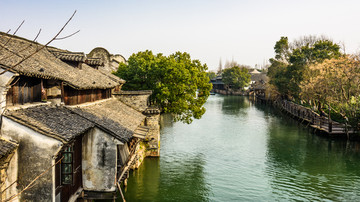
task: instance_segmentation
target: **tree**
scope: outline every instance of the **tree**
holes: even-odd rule
[[[288,60],[289,52],[289,47],[288,38],[286,37],[281,37],[279,41],[277,41],[274,47],[275,53],[276,53],[275,58],[275,59],[279,61],[286,62]]]
[[[231,86],[231,88],[236,89],[242,89],[249,84],[251,80],[251,76],[249,73],[248,69],[244,67],[234,66],[233,67],[224,69],[222,76],[222,80],[224,83],[225,84]]]
[[[205,63],[203,66],[199,60],[192,60],[188,53],[177,52],[167,57],[160,54],[154,55],[152,51],[146,50],[146,51],[136,53],[129,57],[128,64],[120,64],[119,68],[115,74],[116,75],[127,81],[123,88],[126,90],[153,90],[153,93],[151,97],[152,100],[159,104],[163,112],[168,113],[173,113],[175,121],[182,121],[186,123],[191,123],[194,118],[199,120],[205,112],[203,105],[206,101],[210,93],[211,87],[208,77],[206,73],[207,67]]]
[[[212,71],[210,71],[206,72],[206,73],[210,80],[216,78],[216,73]]]
[[[348,119],[350,123],[353,127],[357,128],[360,121],[360,60],[358,56],[346,56],[338,58],[328,59],[321,63],[314,64],[309,67],[308,74],[312,75],[301,83],[301,97],[306,100],[319,103],[322,105],[329,105],[346,119]]]
[[[309,65],[322,62],[326,59],[337,58],[341,56],[339,45],[334,43],[330,40],[323,37],[318,37],[311,36],[307,37],[304,37],[289,44],[287,37],[283,37],[274,45],[275,57],[270,59],[271,64],[268,70],[268,75],[270,78],[270,82],[277,87],[278,91],[282,94],[294,97],[298,97],[300,92],[299,84],[310,75],[306,74]]]

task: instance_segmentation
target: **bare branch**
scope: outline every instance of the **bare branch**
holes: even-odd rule
[[[4,74],[5,73],[11,69],[12,69],[19,65],[34,55],[46,47],[58,37],[68,24],[72,19],[76,13],[77,11],[75,10],[71,17],[69,19],[60,30],[53,38],[40,48],[36,50],[36,51],[29,55],[25,57],[20,61],[16,63],[16,64],[0,73],[0,75]]]
[[[54,40],[62,40],[70,37],[80,32],[80,30],[77,31],[67,36],[61,38],[57,38]]]
[[[7,34],[12,30],[10,29],[5,33]]]
[[[18,27],[13,34],[14,36],[16,34],[19,29],[20,29],[23,24],[24,24],[25,20],[22,21],[22,22]],[[10,37],[6,43],[2,45],[5,46],[10,42],[12,38]],[[8,31],[9,32],[11,29]],[[2,46],[1,48],[3,48]]]
[[[10,50],[5,47],[2,48],[4,48],[8,50],[8,51],[13,53],[13,55],[9,55],[6,57],[0,59],[0,60],[4,60],[9,58],[15,55],[20,56],[18,57],[22,57],[19,53],[23,52],[24,51],[32,46],[32,44],[29,45],[22,49],[17,52],[16,53]],[[41,32],[41,29],[40,29],[37,35],[33,41],[34,43],[36,39],[37,39]],[[2,46],[1,43],[0,46]]]
[[[19,29],[20,29],[23,24],[24,24],[25,20],[22,21],[22,22],[18,27],[13,34],[14,36],[16,34]]]
[[[38,33],[33,41],[35,42],[38,37],[40,34],[42,30],[40,29]]]

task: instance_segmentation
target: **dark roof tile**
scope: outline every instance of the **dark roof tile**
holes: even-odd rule
[[[145,117],[144,115],[136,110],[131,108],[115,98],[110,99],[77,107],[67,107],[70,109],[80,115],[92,121],[97,124],[101,127],[105,128],[110,131],[113,135],[123,141],[127,142],[132,136],[139,125],[144,121]]]
[[[112,79],[113,75],[107,75],[93,68],[86,64],[83,64],[81,69],[72,67],[59,59],[64,56],[70,60],[84,60],[85,55],[81,53],[64,52],[59,58],[56,57],[48,50],[61,52],[62,50],[51,47],[47,47],[38,52],[12,69],[22,75],[47,79],[53,79],[65,81],[66,84],[78,89],[107,89],[112,88],[124,82],[123,80],[119,79],[118,80]],[[6,34],[7,33],[0,32],[0,42],[4,47],[0,48],[0,53],[1,57],[0,64],[6,68],[12,67],[21,61],[26,57],[30,55],[43,46],[43,45],[19,37]]]
[[[0,159],[14,151],[17,147],[18,146],[15,142],[11,142],[2,138],[0,138]]]
[[[29,127],[36,131],[59,140],[63,142],[67,142],[71,140],[76,136],[83,133],[90,128],[91,128],[95,125],[84,118],[76,114],[64,107],[58,107],[46,105],[37,106],[13,111],[6,112],[5,116],[13,120]]]

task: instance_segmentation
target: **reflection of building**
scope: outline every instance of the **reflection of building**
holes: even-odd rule
[[[4,148],[4,158],[0,158],[0,164],[5,166],[1,174],[3,185],[1,189],[3,199],[9,199],[29,201],[65,201],[79,199],[114,198],[117,188],[117,182],[127,173],[127,169],[139,159],[140,143],[145,140],[150,129],[147,125],[147,118],[142,112],[148,110],[145,106],[143,111],[134,109],[113,96],[114,89],[120,90],[125,81],[101,69],[103,63],[100,59],[87,57],[82,53],[76,53],[51,47],[46,47],[27,59],[23,59],[37,51],[43,45],[18,37],[0,33],[0,65],[0,92],[2,120],[1,125],[1,133],[0,148]]]

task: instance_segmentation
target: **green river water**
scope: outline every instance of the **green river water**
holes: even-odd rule
[[[205,105],[207,111],[200,120],[196,120],[190,125],[177,122],[173,124],[169,116],[162,116],[161,127],[161,147],[160,158],[146,158],[139,170],[131,171],[127,186],[123,191],[127,201],[253,201],[360,201],[360,144],[356,142],[350,142],[339,140],[333,140],[311,134],[306,127],[275,109],[268,106],[251,103],[247,97],[211,95]]]

